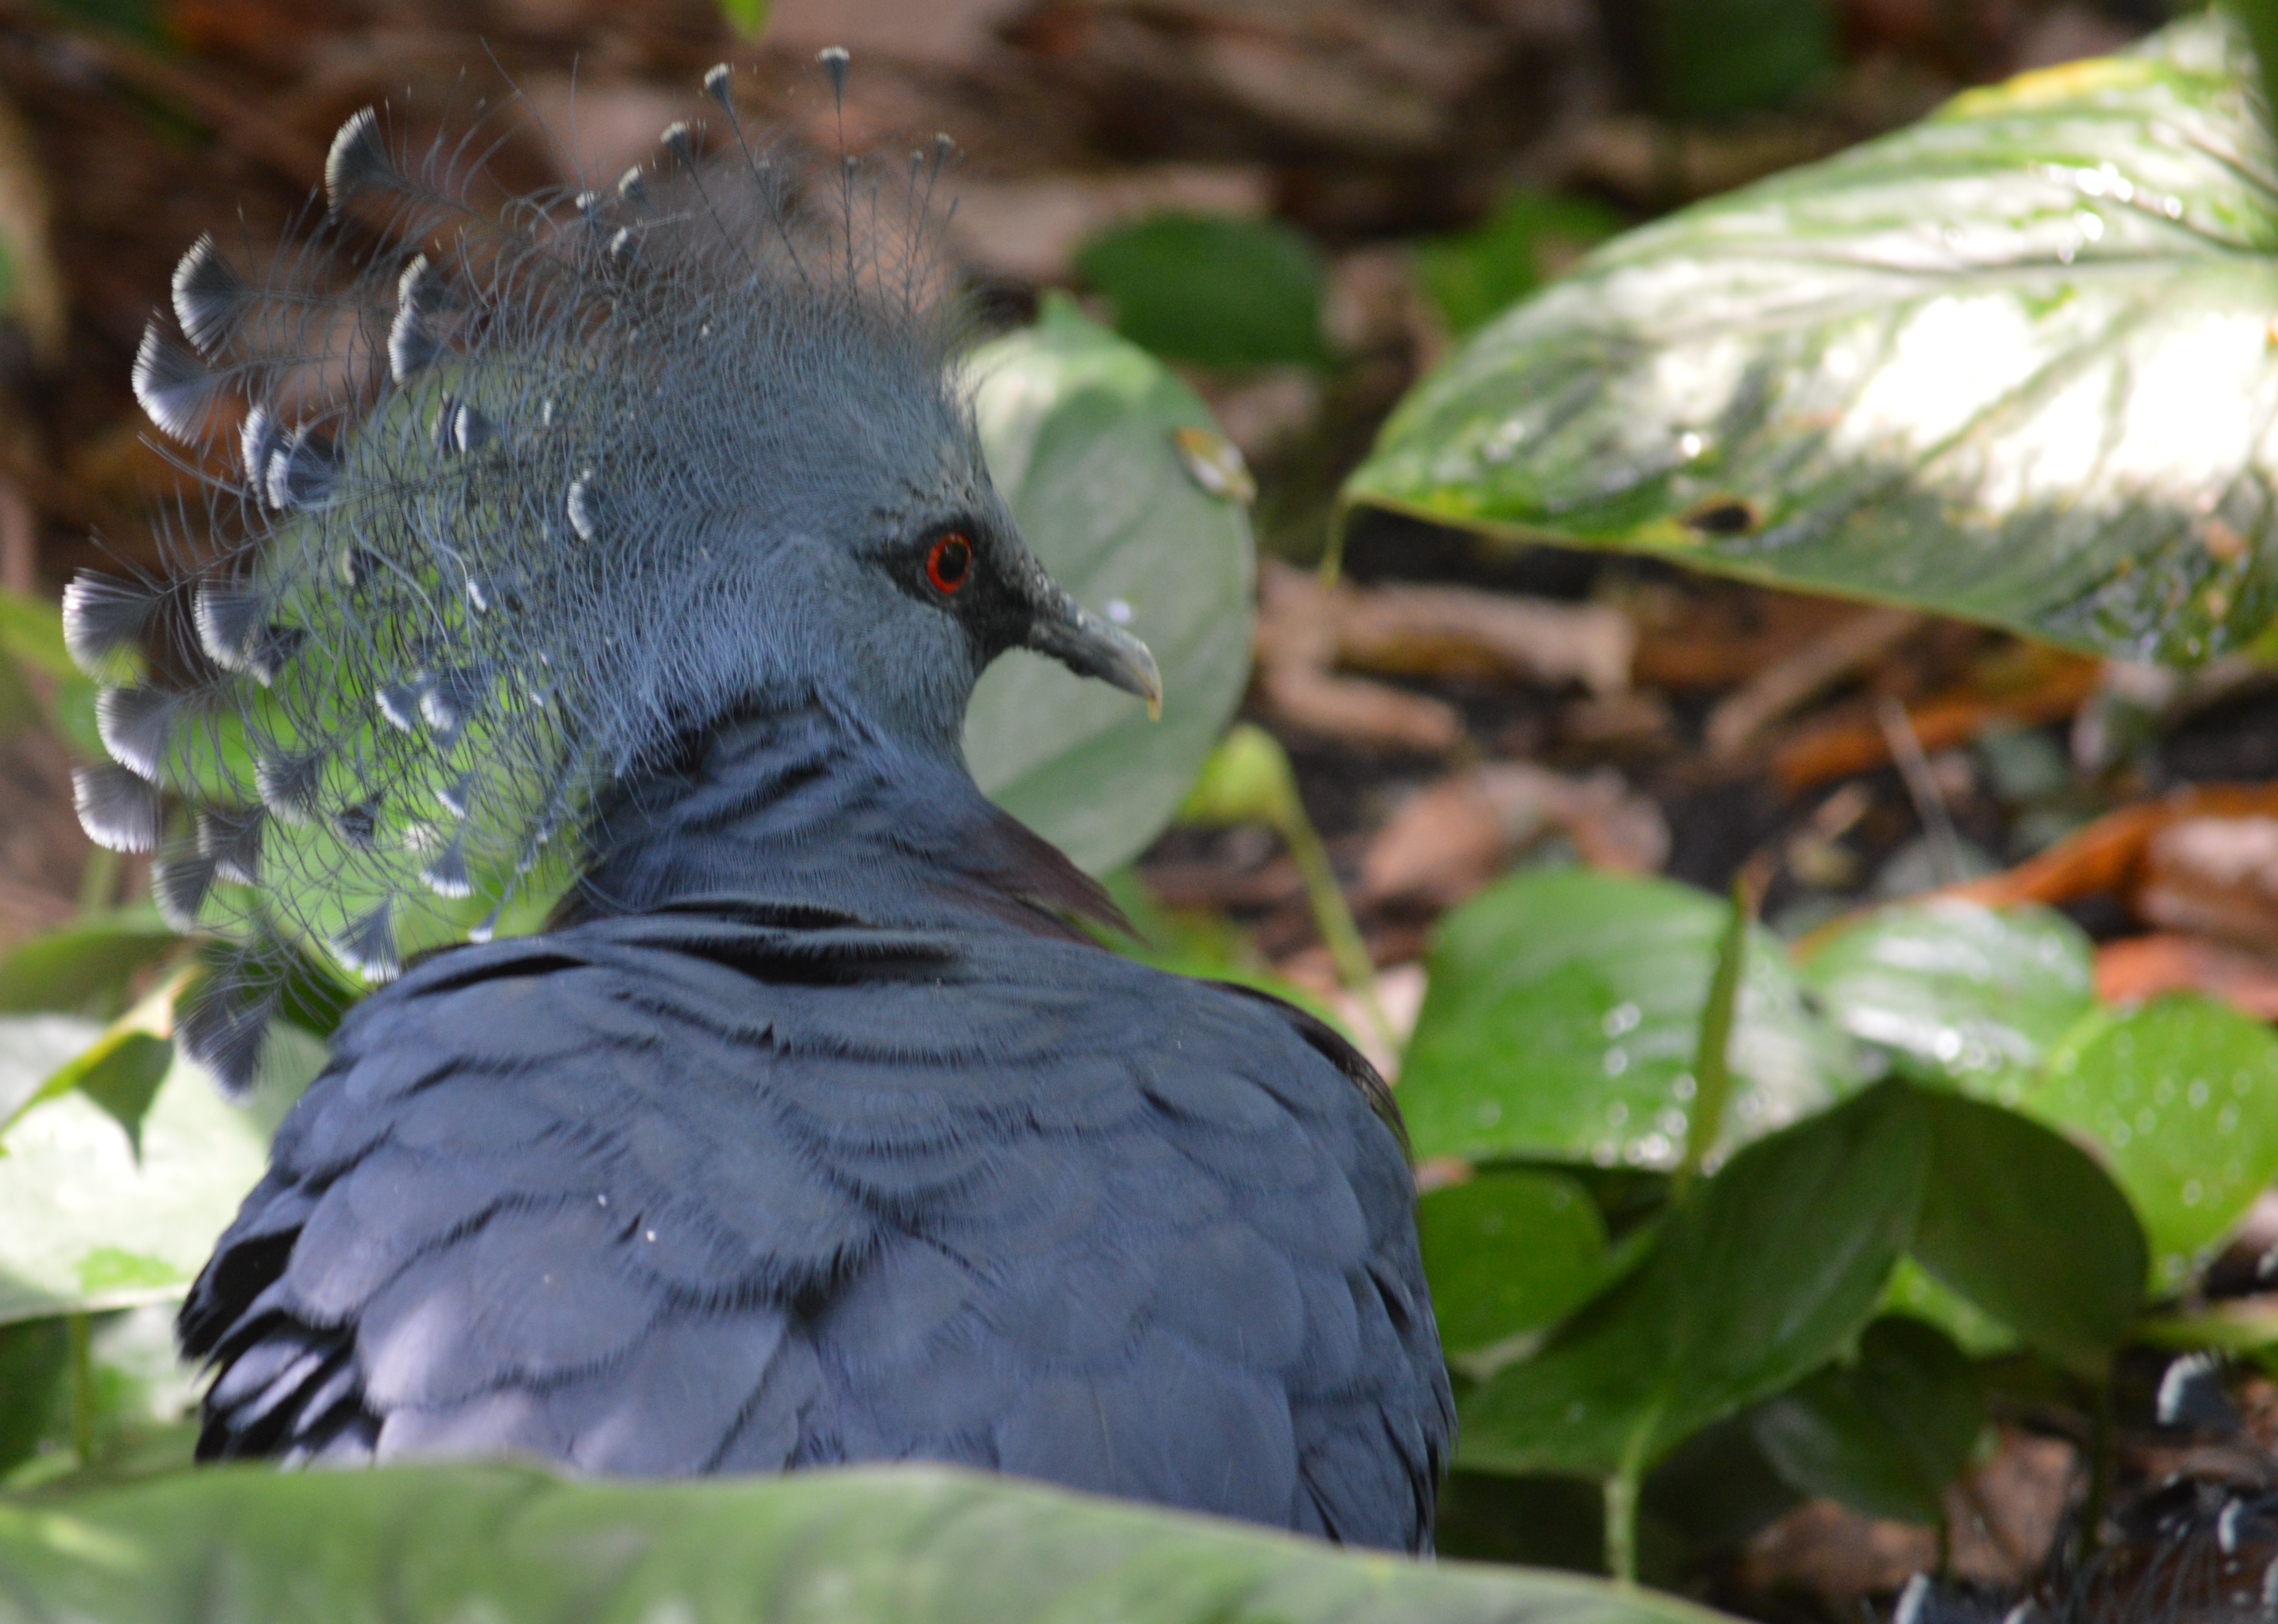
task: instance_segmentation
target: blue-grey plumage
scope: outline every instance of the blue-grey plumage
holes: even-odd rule
[[[1327,1028],[1269,998],[1166,975],[1104,952],[1070,919],[1113,912],[1093,883],[975,789],[958,743],[975,678],[999,652],[1021,645],[1157,700],[1145,648],[1077,606],[1036,563],[989,480],[915,235],[873,236],[879,212],[842,165],[835,239],[733,130],[742,163],[710,168],[676,125],[662,167],[604,193],[521,202],[478,231],[453,191],[407,175],[368,113],[344,127],[327,171],[334,221],[381,204],[388,244],[334,300],[308,252],[268,278],[241,277],[203,240],[176,278],[177,314],[207,367],[160,332],[137,378],[161,427],[243,452],[217,538],[175,582],[75,587],[72,648],[117,682],[139,642],[182,624],[195,641],[103,702],[116,766],[81,785],[89,827],[162,855],[157,889],[175,915],[261,925],[181,1030],[226,1075],[249,1071],[293,942],[317,942],[381,987],[352,1011],[181,1315],[184,1349],[213,1366],[201,1452],[322,1460],[530,1450],[590,1470],[671,1475],[912,1458],[959,1461],[1398,1549],[1426,1549],[1454,1417],[1412,1227],[1412,1186],[1383,1085]],[[577,881],[542,934],[486,940],[549,850]],[[192,808],[166,832],[161,791]]]

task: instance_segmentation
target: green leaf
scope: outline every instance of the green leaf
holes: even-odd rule
[[[763,1618],[786,1624],[942,1624],[1097,1620],[1128,1624],[1304,1624],[1309,1620],[1396,1619],[1419,1624],[1524,1618],[1534,1624],[1710,1624],[1720,1616],[1680,1599],[1572,1574],[1403,1559],[1355,1552],[1206,1518],[932,1467],[876,1468],[679,1483],[563,1480],[529,1468],[490,1466],[281,1475],[259,1467],[226,1467],[123,1489],[0,1506],[0,1590],[35,1618],[103,1619],[110,1624],[368,1619],[523,1620],[583,1620],[720,1624]]]
[[[1418,1155],[1583,1162],[1673,1170],[1682,1157],[1697,1083],[1692,1073],[1717,944],[1731,916],[1727,903],[1676,882],[1571,869],[1524,871],[1502,881],[1443,919],[1429,959],[1426,998],[1403,1063],[1400,1102]],[[1754,930],[1740,993],[1739,1016],[1728,1054],[1735,1084],[1713,1156],[1826,1105],[1855,1080],[1845,1041],[1809,1016],[1783,949],[1766,932]]]
[[[1959,97],[1922,124],[1685,210],[1607,245],[1575,272],[1477,335],[1396,410],[1345,496],[1516,538],[1660,552],[1696,566],[1785,585],[1916,605],[2128,659],[2199,660],[2248,644],[2278,612],[2278,443],[2266,430],[2278,400],[2278,356],[2266,333],[2278,301],[2278,153],[2256,115],[2250,57],[2227,19],[2211,14],[2179,21],[2127,55],[2056,67]]]
[[[157,987],[102,1032],[96,1040],[50,1075],[34,1091],[0,1117],[0,1141],[34,1106],[76,1092],[113,1118],[126,1133],[131,1152],[139,1162],[141,1153],[141,1122],[173,1058],[171,1034],[173,1010],[188,974],[183,972]]]
[[[1320,362],[1326,355],[1319,314],[1326,278],[1318,252],[1302,233],[1276,220],[1171,213],[1111,228],[1083,245],[1074,262],[1081,275],[1112,302],[1117,332],[1158,357],[1220,367]]]
[[[1692,117],[1713,118],[1780,106],[1837,66],[1834,20],[1825,0],[1651,0],[1650,13],[1658,97],[1666,111]]]
[[[1416,249],[1418,278],[1455,335],[1469,334],[1548,280],[1562,266],[1561,262],[1618,233],[1624,222],[1618,212],[1594,202],[1521,191],[1510,195],[1488,219],[1473,231],[1426,241]]]
[[[1504,1367],[1462,1402],[1461,1463],[1474,1469],[1602,1476],[1647,1465],[1697,1430],[1788,1386],[1838,1353],[1867,1322],[1913,1224],[1928,1155],[1923,1123],[1914,1095],[1903,1084],[1884,1083],[1836,1108],[1748,1146],[1677,1206],[1654,1252],[1615,1289],[1567,1323],[1534,1358]]]
[[[1284,750],[1272,734],[1251,723],[1237,723],[1216,745],[1177,812],[1180,822],[1198,827],[1218,828],[1254,822],[1280,833],[1306,820],[1293,768]]]
[[[1910,1077],[1949,1084],[1980,1097],[2014,1104],[2030,1084],[2045,1055],[2094,1009],[2093,946],[2083,931],[2053,910],[2023,907],[1998,911],[1950,900],[1882,909],[1823,942],[1801,967],[1803,980],[1838,1023],[1854,1037],[1887,1050]]]
[[[1830,1367],[1759,1407],[1750,1419],[1756,1441],[1788,1483],[1805,1493],[1833,1498],[1868,1516],[1935,1525],[1944,1518],[1944,1492],[1966,1467],[1985,1421],[1985,1398],[1968,1360],[1945,1334],[1916,1318],[1887,1315],[1866,1327],[1855,1361]]]
[[[2163,998],[2095,1026],[2051,1056],[2044,1077],[2022,1109],[2097,1144],[2113,1177],[2132,1202],[2152,1246],[2152,1289],[2164,1293],[2179,1289],[2226,1237],[2278,1172],[2278,1037],[2264,1024],[2213,1000],[2182,995]]]
[[[49,1427],[67,1368],[68,1348],[64,1321],[50,1318],[0,1326],[0,1479],[34,1453]]]
[[[0,740],[7,739],[47,721],[46,713],[17,662],[0,652]]]
[[[772,9],[771,0],[718,0],[722,16],[740,38],[747,42],[759,39],[766,32]]]
[[[164,7],[157,0],[58,0],[57,9],[67,17],[102,31],[122,34],[163,56],[174,56],[180,49],[170,27]]]
[[[128,1027],[110,1031],[50,1077],[41,1093],[53,1097],[74,1091],[95,1104],[126,1132],[133,1155],[141,1160],[142,1124],[160,1086],[172,1066],[175,1050],[169,1039]]]
[[[35,672],[50,679],[54,688],[48,713],[58,733],[80,753],[100,760],[104,755],[93,711],[97,686],[79,671],[63,641],[59,606],[44,599],[0,588],[0,662],[13,662],[4,681],[13,682],[19,671]],[[18,706],[30,696],[27,690],[0,704],[0,711]]]
[[[202,1069],[178,1058],[142,1117],[139,1163],[115,1122],[93,1101],[76,1091],[48,1101],[20,1117],[0,1140],[0,1323],[67,1312],[84,1312],[179,1297],[206,1260],[214,1240],[263,1170],[270,1131],[280,1107],[275,1095],[246,1108],[226,1103]],[[0,1101],[20,1100],[20,1073],[43,1079],[88,1045],[97,1029],[58,1018],[0,1020]],[[281,1026],[272,1029],[273,1068],[304,1081],[321,1062],[317,1044]]]
[[[1572,1180],[1552,1173],[1484,1171],[1464,1182],[1428,1192],[1418,1202],[1417,1225],[1442,1344],[1452,1354],[1485,1349],[1556,1323],[1589,1298],[1608,1277],[1605,1228],[1586,1193]]]
[[[1680,1187],[1698,1171],[1720,1136],[1731,1091],[1731,1044],[1754,925],[1753,901],[1745,875],[1732,881],[1728,920],[1720,936],[1701,1018],[1693,1071],[1697,1085],[1693,1115],[1680,1155],[1678,1178]]]
[[[27,940],[0,962],[0,1012],[17,1013],[48,1010],[67,1013],[110,1012],[135,973],[181,947],[183,939],[149,910],[124,910],[109,915],[87,917]]]
[[[1936,1089],[1917,1094],[1930,1135],[1930,1170],[1910,1250],[1923,1269],[1973,1305],[2014,1329],[2025,1343],[2081,1375],[2099,1377],[2142,1302],[2145,1267],[2144,1240],[2125,1196],[2089,1155],[2051,1130],[2013,1111]]]
[[[1885,1314],[1910,1315],[1938,1328],[1973,1359],[1990,1358],[2014,1352],[2021,1346],[2016,1333],[2002,1322],[1992,1317],[1930,1276],[1910,1257],[1900,1259],[1882,1300],[1881,1309]]]
[[[77,1481],[91,1483],[189,1467],[197,1428],[193,1419],[204,1373],[180,1360],[173,1339],[174,1305],[160,1303],[90,1315],[85,1419],[93,1459],[82,1461],[74,1448],[75,1383],[66,1379],[70,1322],[57,1316],[0,1326],[0,1440],[15,1439],[20,1446],[12,1458],[0,1443],[0,1487],[19,1490]],[[11,1388],[5,1373],[11,1349],[20,1345],[56,1361],[55,1378],[43,1390]]]
[[[60,608],[57,605],[11,589],[0,588],[0,651],[28,669],[56,679],[76,677],[80,673],[67,649],[63,637]]]
[[[2236,16],[2251,43],[2259,68],[2259,82],[2262,95],[2264,121],[2268,123],[2274,110],[2278,110],[2278,7],[2267,0],[2226,0],[2227,8]]]
[[[1150,722],[1143,702],[1023,650],[1005,654],[982,677],[968,714],[964,745],[977,782],[1000,804],[1095,874],[1127,862],[1168,822],[1238,703],[1248,678],[1255,567],[1246,513],[1197,486],[1172,439],[1181,426],[1215,431],[1206,408],[1161,365],[1053,299],[1035,327],[994,342],[974,356],[980,426],[992,476],[1031,547],[1048,570],[1089,609],[1113,616],[1120,604],[1158,660],[1165,686],[1162,721]]]

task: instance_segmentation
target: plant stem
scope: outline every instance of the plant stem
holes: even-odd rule
[[[1638,1582],[1638,1511],[1648,1447],[1657,1425],[1661,1407],[1657,1404],[1632,1434],[1617,1469],[1603,1485],[1605,1526],[1604,1543],[1609,1572],[1619,1583],[1634,1584]]]
[[[1312,913],[1342,981],[1356,999],[1376,1039],[1387,1054],[1396,1049],[1394,1032],[1378,995],[1373,963],[1337,880],[1326,850],[1298,799],[1292,794],[1287,812],[1276,820],[1278,830],[1299,870]]]
[[[1609,1573],[1619,1583],[1634,1584],[1637,1581],[1636,1551],[1638,1480],[1624,1469],[1608,1478],[1603,1484],[1605,1552]]]
[[[91,1323],[89,1315],[79,1312],[66,1316],[70,1389],[70,1426],[73,1448],[82,1467],[91,1466],[94,1459],[95,1407],[91,1344]]]
[[[1720,945],[1702,1017],[1693,1071],[1695,1094],[1682,1157],[1676,1171],[1672,1196],[1681,1195],[1699,1171],[1703,1160],[1719,1138],[1731,1090],[1729,1053],[1746,960],[1753,913],[1752,899],[1744,874],[1733,881],[1730,915]]]
[[[1960,838],[1943,794],[1905,707],[1887,695],[1877,702],[1877,721],[1917,814],[1938,884],[1944,888],[1961,884],[1969,877],[1964,871]]]
[[[1377,995],[1373,964],[1340,887],[1325,847],[1304,807],[1291,763],[1279,741],[1254,724],[1236,723],[1215,749],[1180,811],[1181,820],[1207,827],[1261,822],[1281,838],[1298,869],[1316,924],[1330,953],[1341,983],[1351,993],[1386,1055],[1395,1052],[1394,1036]]]
[[[122,864],[118,853],[100,846],[90,846],[84,862],[77,895],[77,909],[82,915],[109,909],[115,902]]]

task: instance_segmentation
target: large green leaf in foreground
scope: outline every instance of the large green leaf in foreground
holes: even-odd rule
[[[58,1500],[0,1502],[0,1624],[88,1620],[178,1624],[342,1624],[368,1620],[706,1624],[712,1620],[825,1624],[1013,1624],[1049,1619],[1139,1624],[1527,1620],[1529,1624],[1712,1624],[1717,1615],[1674,1598],[1574,1576],[1355,1554],[1236,1525],[934,1468],[869,1469],[671,1485],[563,1481],[531,1470],[478,1467],[294,1475],[233,1468]]]
[[[1248,680],[1254,565],[1248,518],[1242,506],[1199,484],[1175,436],[1219,445],[1208,408],[1158,361],[1085,318],[1066,301],[1049,302],[1038,324],[991,344],[973,357],[978,419],[992,476],[1038,559],[1089,610],[1127,621],[1154,652],[1165,685],[1162,721],[1150,723],[1141,701],[1022,650],[1007,653],[982,677],[968,714],[964,744],[981,788],[1093,873],[1105,873],[1134,857],[1168,821],[1223,729]]]
[[[2209,15],[2176,23],[2128,55],[2066,65],[1959,97],[1922,124],[1695,207],[1609,244],[1571,276],[1482,332],[1403,404],[1346,496],[1516,537],[1654,551],[1767,582],[1915,604],[2124,657],[2198,660],[2252,639],[2278,613],[2278,446],[2271,424],[2278,401],[2278,164],[2258,113],[2251,56],[2225,19]]]

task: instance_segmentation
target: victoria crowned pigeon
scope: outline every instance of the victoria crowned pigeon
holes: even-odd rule
[[[1021,647],[1157,702],[1151,656],[1046,576],[990,484],[953,356],[957,327],[929,222],[948,141],[900,166],[771,154],[738,118],[725,68],[706,78],[720,123],[667,129],[659,158],[604,190],[513,197],[497,208],[468,145],[401,158],[369,109],[339,132],[320,212],[257,274],[201,239],[137,355],[136,393],[160,428],[233,469],[154,576],[81,575],[66,594],[69,644],[98,676],[108,764],[80,776],[82,821],[106,845],[157,853],[153,887],[170,916],[225,942],[178,1035],[227,1081],[250,1078],[270,1020],[311,997],[308,949],[369,981],[180,1315],[182,1347],[210,1366],[200,1453],[329,1462],[526,1452],[599,1473],[672,1475],[912,1460],[959,1463],[1390,1548],[1426,1550],[1453,1423],[1395,1117],[1369,1065],[1323,1024],[1269,996],[1162,973],[1099,948],[1075,921],[1114,914],[1093,882],[975,789],[959,751],[966,702],[984,666]]]

